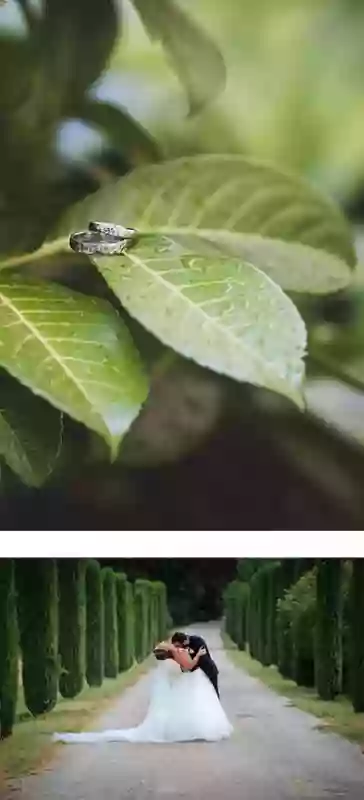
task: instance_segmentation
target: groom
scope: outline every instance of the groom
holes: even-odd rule
[[[207,652],[201,656],[198,664],[192,671],[199,668],[202,670],[210,681],[215,690],[218,697],[220,699],[218,684],[218,669],[210,654],[209,650],[206,643],[202,637],[191,635],[181,632],[175,632],[171,639],[172,644],[189,650],[193,658],[202,647]]]

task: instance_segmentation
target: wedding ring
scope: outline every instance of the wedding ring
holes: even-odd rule
[[[125,253],[133,243],[133,239],[123,238],[116,236],[105,234],[101,235],[96,232],[88,230],[74,233],[70,235],[69,242],[71,249],[75,252],[87,255],[119,255]]]
[[[89,226],[88,225],[90,231],[97,232],[103,235],[109,235],[114,236],[125,239],[134,239],[137,233],[136,230],[122,226],[122,225],[110,223],[94,221],[90,221]]]

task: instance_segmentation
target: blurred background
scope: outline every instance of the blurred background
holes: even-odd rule
[[[364,166],[364,4],[359,0],[175,0],[133,0],[9,0],[0,4],[0,248],[2,256],[37,247],[66,207],[141,163],[184,155],[211,152],[239,153],[264,159],[304,175],[340,204],[352,223],[360,261],[352,287],[331,297],[293,297],[309,327],[310,357],[307,363],[307,413],[301,414],[278,396],[246,386],[237,386],[182,359],[152,377],[152,391],[147,405],[126,438],[117,464],[111,467],[97,456],[79,461],[38,491],[25,488],[2,467],[2,516],[4,528],[149,529],[360,529],[364,527],[364,270]],[[199,49],[185,20],[190,20],[220,49],[226,68],[226,86],[203,107],[192,75],[204,72],[204,48]],[[57,279],[88,292],[82,270],[74,270],[71,256],[57,264]],[[152,365],[159,344],[135,325],[135,333]],[[75,429],[73,446],[76,451],[81,433]],[[191,59],[191,72],[180,67]]]

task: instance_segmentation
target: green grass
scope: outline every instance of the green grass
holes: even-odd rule
[[[298,686],[294,681],[283,678],[274,666],[266,667],[255,660],[246,652],[240,651],[227,635],[223,633],[223,641],[229,657],[235,666],[242,668],[250,675],[257,679],[276,692],[288,698],[294,706],[318,718],[318,728],[323,731],[328,731],[336,733],[350,740],[359,744],[364,753],[364,713],[355,714],[350,701],[347,697],[339,697],[334,701],[323,701],[317,695],[316,690]]]
[[[51,740],[52,733],[69,731],[74,732],[88,729],[93,724],[94,720],[108,708],[126,688],[134,684],[150,667],[151,659],[147,659],[143,664],[137,665],[114,679],[105,679],[103,685],[97,688],[86,687],[75,699],[70,700],[60,697],[56,707],[51,713],[33,719],[26,708],[21,691],[20,693],[17,716],[18,721],[14,728],[13,735],[0,743],[0,794],[9,779],[16,778],[28,774],[34,774],[52,758],[56,746]]]

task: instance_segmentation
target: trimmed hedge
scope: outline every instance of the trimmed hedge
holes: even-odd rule
[[[225,629],[227,633],[234,642],[235,640],[235,615],[236,611],[235,598],[235,593],[234,586],[238,581],[231,581],[226,587],[223,595],[223,599],[225,619]]]
[[[226,630],[231,638],[241,650],[245,649],[248,636],[248,615],[249,593],[249,585],[245,582],[238,580],[231,582],[228,586],[224,595],[224,600],[226,624]]]
[[[342,686],[342,631],[343,597],[342,587],[343,579],[342,562],[338,559],[320,559],[317,565],[317,608],[315,638],[315,661],[316,683],[319,696],[325,700],[332,700],[341,692]]]
[[[255,572],[250,581],[250,589],[248,611],[248,619],[247,623],[248,633],[249,653],[254,659],[258,659],[258,628],[259,606],[259,601],[258,582],[255,577]]]
[[[293,677],[297,684],[312,688],[315,684],[315,667],[314,654],[315,630],[317,610],[316,594],[317,580],[316,570],[315,569],[302,576],[292,590],[291,595],[293,599],[292,633],[293,647]]]
[[[269,588],[269,570],[268,565],[260,569],[257,574],[258,584],[258,590],[260,594],[259,603],[259,634],[258,645],[259,659],[263,665],[269,666],[269,661],[267,658],[267,640],[268,622],[270,601]]]
[[[267,665],[271,664],[274,650],[273,641],[276,622],[276,605],[278,590],[278,580],[279,562],[274,562],[266,563],[253,574],[250,585],[250,599],[248,629],[250,651],[254,658],[258,659],[262,664]]]
[[[351,698],[355,712],[364,712],[364,636],[363,631],[364,609],[364,558],[353,559],[353,566],[350,599],[350,634],[351,656]]]
[[[277,603],[280,595],[281,583],[282,579],[281,574],[281,565],[279,561],[270,563],[266,568],[266,570],[267,612],[265,638],[264,657],[266,665],[276,664],[278,659],[277,646]]]
[[[157,597],[156,618],[156,638],[158,642],[164,640],[167,635],[169,626],[168,621],[167,592],[166,585],[160,581],[155,581],[154,585]]]
[[[293,646],[291,626],[285,617],[283,601],[285,592],[295,581],[302,571],[304,566],[304,561],[299,559],[283,559],[282,561],[247,559],[238,565],[241,574],[250,575],[249,594],[249,605],[247,625],[247,633],[250,655],[265,665],[278,664],[281,672],[287,677],[292,677]],[[278,608],[280,608],[280,615],[278,620]]]
[[[59,669],[58,642],[58,606],[57,583],[57,567],[55,559],[19,559],[15,563],[18,615],[22,656],[22,676],[25,702],[30,712],[35,716],[40,715],[53,709],[57,702]]]
[[[150,625],[151,651],[156,644],[157,644],[158,640],[158,588],[156,582],[152,581],[150,587]]]
[[[239,586],[237,588],[236,602],[239,612],[236,629],[236,643],[240,650],[245,650],[247,644],[248,634],[248,619],[249,597],[249,585],[244,582],[239,582]]]
[[[352,631],[351,624],[352,614],[351,616],[352,593],[353,587],[352,583],[353,575],[353,561],[347,560],[343,566],[343,613],[342,636],[343,661],[342,668],[342,693],[351,698],[352,694],[353,666]]]
[[[18,632],[16,606],[14,563],[13,559],[0,559],[0,566],[0,738],[4,739],[11,735],[15,721],[18,690]]]
[[[223,595],[223,603],[225,622],[225,630],[232,640],[233,638],[233,632],[234,628],[233,624],[234,612],[234,597],[232,589],[231,590],[232,583],[229,583],[225,588]]]
[[[291,606],[289,593],[287,590],[283,597],[278,600],[277,607],[277,664],[279,671],[284,678],[292,678],[293,668],[293,646],[292,631]]]
[[[89,686],[101,686],[104,676],[115,679],[119,672],[133,666],[136,643],[138,660],[144,659],[158,640],[166,636],[169,617],[165,584],[157,581],[137,580],[133,588],[125,575],[117,574],[110,568],[101,569],[98,561],[90,560],[86,563],[81,559],[17,559],[1,559],[0,564],[0,739],[11,735],[15,720],[19,679],[18,670],[20,653],[22,662],[22,679],[25,703],[33,716],[41,715],[52,710],[56,704],[59,689],[64,698],[73,698],[83,689],[85,674]]]
[[[314,686],[314,638],[316,611],[316,570],[311,570],[310,572],[302,576],[290,590],[285,593],[284,599],[280,601],[277,619],[281,637],[279,646],[280,650],[280,657],[287,677],[291,677],[300,685],[310,687]],[[290,637],[288,647],[286,637]]]
[[[285,595],[285,599],[279,602],[278,625],[278,636],[280,643],[281,658],[287,657],[288,664],[286,668],[280,664],[280,671],[287,677],[291,677],[300,685],[311,687],[315,685],[315,672],[314,668],[316,612],[317,608],[316,591],[316,568],[306,573],[298,581]],[[350,560],[344,564],[342,588],[343,592],[344,620],[342,642],[343,640],[343,692],[350,696],[351,672],[350,603],[350,588],[352,572],[352,566]],[[286,625],[290,626],[290,635],[293,643],[292,664],[290,662],[291,649],[289,645],[282,655],[282,632],[284,634]]]
[[[141,661],[146,658],[150,651],[150,629],[149,606],[150,593],[149,588],[149,581],[142,579],[137,579],[134,584],[134,598],[135,620],[135,653],[137,661]]]
[[[289,601],[287,606],[285,602],[287,594],[307,569],[312,569],[313,563],[312,559],[282,559],[280,563],[280,569],[277,577],[279,582],[278,593],[276,625],[276,659],[278,668],[283,677],[288,678],[293,678],[294,666],[294,652],[293,633],[290,620]]]
[[[103,597],[104,599],[104,675],[108,678],[116,678],[119,670],[118,647],[117,613],[116,590],[116,576],[112,569],[107,567],[102,570]]]
[[[239,580],[230,582],[224,593],[225,628],[234,641],[242,643],[245,635],[238,631],[243,619],[238,607],[239,586],[244,575],[249,581],[249,604],[247,634],[250,655],[267,665],[276,663],[283,677],[293,679],[300,685],[311,687],[315,685],[322,699],[331,700],[342,691],[352,699],[354,711],[364,712],[364,639],[362,631],[364,614],[364,559],[347,560],[323,559],[316,563],[313,559],[284,559],[279,562],[245,559],[237,563]]]
[[[132,585],[128,582],[126,574],[121,573],[116,573],[116,580],[117,619],[118,641],[118,665],[119,671],[124,671],[129,669],[132,665],[134,661],[134,609]]]
[[[148,613],[148,653],[152,651],[154,644],[154,609],[154,594],[153,585],[151,581],[147,581]]]
[[[64,698],[73,698],[81,692],[84,684],[85,672],[85,564],[79,559],[66,559],[58,561],[59,601],[59,650],[61,666],[61,673],[59,683],[60,692]]]
[[[86,567],[85,585],[86,591],[86,678],[89,686],[101,686],[103,682],[104,669],[103,617],[104,615],[101,570],[99,563],[95,560],[88,560]]]

